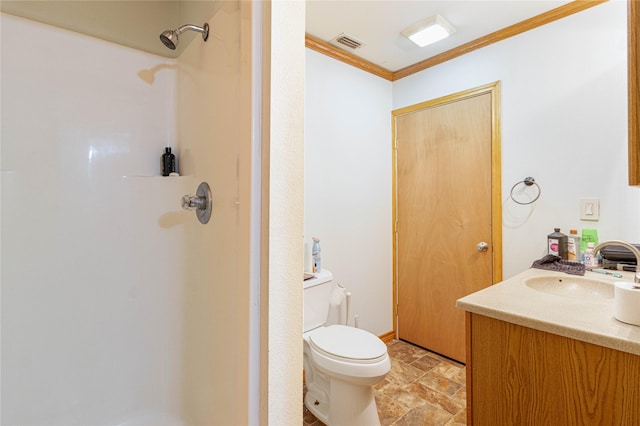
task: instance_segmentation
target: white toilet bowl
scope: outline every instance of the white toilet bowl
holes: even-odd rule
[[[376,336],[364,330],[342,325],[331,325],[316,328],[304,334],[304,366],[307,391],[305,398],[305,405],[318,419],[330,426],[339,426],[344,425],[355,426],[360,425],[367,426],[380,424],[372,386],[383,380],[390,369],[390,362],[385,344]]]

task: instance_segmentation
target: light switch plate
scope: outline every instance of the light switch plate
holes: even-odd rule
[[[595,221],[599,221],[600,211],[600,204],[599,199],[580,199],[580,216],[581,220]]]

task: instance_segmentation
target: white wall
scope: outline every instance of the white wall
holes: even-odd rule
[[[306,250],[306,269],[310,269],[310,255],[311,238],[316,235],[321,241],[323,267],[333,272],[336,281],[352,292],[352,314],[359,315],[359,326],[377,335],[385,333],[392,329],[392,265],[391,140],[391,83],[378,77],[307,49],[306,54],[305,117],[305,207],[304,239]]]
[[[566,234],[570,228],[597,228],[601,240],[618,239],[640,242],[640,192],[627,185],[626,1],[612,1],[471,53],[392,83],[392,110],[500,80],[502,87],[503,276],[507,278],[529,267],[532,261],[545,254],[546,235],[559,226]],[[319,190],[332,183],[333,175],[348,182],[380,171],[379,177],[390,185],[391,135],[380,136],[380,145],[389,148],[373,158],[383,167],[371,165],[358,141],[366,138],[377,122],[344,124],[345,114],[351,117],[355,113],[341,106],[356,106],[356,118],[363,104],[372,109],[377,106],[360,101],[364,95],[370,103],[370,85],[385,84],[382,80],[308,50],[307,57],[307,89],[305,242],[318,232],[314,228],[335,230],[334,239],[323,243],[323,263],[330,269],[335,269],[331,256],[339,255],[341,264],[337,279],[349,287],[342,276],[356,277],[362,273],[363,263],[348,264],[362,234],[363,216],[330,215],[331,220],[321,220],[309,207]],[[512,185],[532,175],[542,188],[542,197],[532,206],[519,206],[508,198]],[[381,306],[391,306],[391,294],[384,295],[385,284],[380,285],[378,293],[368,293],[362,318],[379,315],[385,318],[383,328],[392,329]],[[600,198],[601,218],[599,222],[580,221],[578,201],[582,198]],[[374,232],[379,237],[375,257],[391,260],[390,218],[387,226]],[[348,200],[354,190],[347,184],[329,186],[321,201]],[[391,204],[390,194],[365,192],[371,203]],[[323,160],[324,175],[314,173],[313,155]],[[385,124],[390,122],[388,110],[380,113]],[[381,93],[377,105],[384,106],[387,100]],[[350,78],[357,82],[348,87],[342,82]],[[381,329],[365,327],[376,333]],[[337,138],[341,147],[335,148]],[[371,270],[370,262],[364,270]]]
[[[498,80],[502,81],[502,173],[503,209],[503,250],[504,278],[509,277],[529,267],[532,261],[546,254],[546,235],[559,226],[565,234],[572,228],[597,228],[601,240],[618,239],[640,242],[640,191],[627,185],[627,114],[626,1],[612,1],[487,47],[398,81],[393,84],[393,109],[399,108]],[[507,198],[513,185],[527,176],[533,176],[542,188],[542,197],[531,207],[518,206]],[[599,198],[601,203],[601,218],[599,222],[580,221],[578,201],[582,198]]]
[[[503,272],[505,279],[527,268],[546,252],[546,235],[559,226],[566,234],[570,228],[597,228],[602,241],[616,238],[640,243],[640,190],[627,186],[627,120],[626,1],[612,1],[479,50],[395,82],[391,83],[307,49],[305,163],[305,244],[307,254],[312,235],[322,238],[323,265],[335,273],[337,281],[354,291],[354,311],[360,315],[362,327],[378,334],[392,329],[391,310],[391,155],[390,112],[396,109],[500,80],[502,84],[502,116]],[[508,198],[512,185],[532,175],[542,188],[542,197],[532,206],[519,206]],[[582,198],[600,198],[601,218],[599,222],[580,221],[578,201]],[[393,102],[389,108],[389,91]]]
[[[263,254],[268,260],[268,280],[262,284],[263,300],[268,300],[268,312],[261,312],[262,319],[269,327],[263,327],[263,356],[268,364],[262,364],[267,393],[262,402],[261,424],[274,425],[296,425],[302,422],[302,294],[303,255],[301,250],[303,221],[303,211],[304,91],[305,64],[304,59],[304,25],[305,3],[300,1],[275,1],[262,3],[265,10],[264,29],[265,42],[270,48],[265,48],[263,60],[265,64],[264,95],[266,99],[263,124],[265,170],[263,175],[268,186],[263,194],[263,220],[267,223],[268,247]]]
[[[247,290],[237,283],[239,207],[236,165],[244,159],[239,154],[239,17],[236,3],[227,2],[210,23],[215,28],[206,45],[198,37],[178,62],[63,30],[2,14],[1,135],[2,172],[1,385],[2,424],[38,425],[189,424],[244,424],[247,418],[246,375],[248,352]],[[216,206],[209,226],[198,223],[194,214],[180,209],[180,197],[194,191],[201,180],[210,181]],[[160,157],[166,144],[176,148],[184,177],[160,178]]]

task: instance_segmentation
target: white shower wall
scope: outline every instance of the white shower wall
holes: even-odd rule
[[[171,60],[4,14],[0,18],[2,42],[1,104],[2,108],[1,153],[2,170],[1,383],[1,423],[15,425],[220,424],[242,422],[246,415],[246,399],[242,400],[247,354],[245,341],[234,336],[246,332],[245,291],[237,283],[238,230],[237,121],[239,106],[239,5],[231,1],[210,20],[217,25],[208,45],[196,39],[180,60]],[[215,207],[210,225],[200,225],[193,213],[180,210],[180,196],[192,192],[205,179],[212,185]],[[184,177],[160,177],[160,156],[165,146],[174,146]]]
[[[240,242],[240,228],[247,231],[248,188],[240,184],[240,173],[250,174],[249,152],[246,148],[249,125],[244,107],[249,105],[246,96],[251,94],[243,89],[246,63],[241,61],[241,13],[247,6],[235,1],[220,2],[220,7],[209,22],[210,34],[207,42],[197,39],[183,52],[178,61],[177,104],[178,131],[182,161],[182,173],[193,176],[190,191],[194,191],[200,181],[207,181],[211,187],[214,208],[210,224],[203,226],[192,217],[185,224],[186,262],[185,266],[184,313],[182,320],[182,368],[183,412],[193,425],[224,425],[247,424],[248,413],[249,307],[249,290],[241,275],[245,273],[243,261],[250,257],[246,242]]]

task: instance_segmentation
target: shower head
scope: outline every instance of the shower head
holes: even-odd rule
[[[178,42],[178,35],[177,31],[171,30],[166,30],[160,35],[160,39],[164,45],[168,48],[172,50],[175,50],[177,46]]]
[[[201,33],[204,41],[207,41],[209,29],[208,23],[204,23],[202,27],[190,24],[184,25],[175,30],[166,30],[160,35],[160,39],[165,46],[171,50],[175,50],[178,44],[179,38],[179,34],[189,30],[199,32]]]

